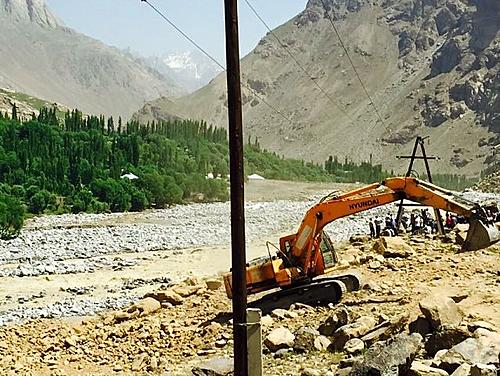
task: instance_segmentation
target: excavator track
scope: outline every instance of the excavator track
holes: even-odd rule
[[[334,280],[342,282],[345,286],[348,292],[356,291],[360,289],[362,285],[362,281],[359,275],[352,273],[347,273],[339,275],[332,276],[326,275],[314,278],[314,281],[330,281]]]
[[[336,304],[341,300],[343,294],[348,291],[346,285],[341,281],[330,278],[322,278],[297,286],[291,288],[278,290],[270,293],[253,302],[249,303],[249,307],[261,309],[262,313],[266,314],[277,308],[281,308],[288,309],[293,303],[300,303],[315,306],[325,306],[331,303]]]

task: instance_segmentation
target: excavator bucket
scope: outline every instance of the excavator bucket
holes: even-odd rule
[[[480,249],[485,248],[499,241],[500,239],[500,232],[494,223],[487,224],[480,220],[476,218],[472,218],[470,224],[466,239],[462,246],[462,250],[467,251],[472,251]]]

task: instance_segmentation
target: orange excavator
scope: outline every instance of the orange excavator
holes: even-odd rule
[[[331,241],[323,230],[326,225],[340,218],[404,199],[435,208],[458,214],[468,219],[469,230],[462,246],[463,250],[475,250],[484,248],[500,240],[500,233],[492,218],[498,211],[496,204],[481,205],[461,199],[449,191],[427,182],[410,177],[395,177],[342,194],[330,194],[306,212],[297,233],[280,238],[278,250],[276,256],[263,257],[249,262],[246,269],[247,293],[253,294],[265,291],[270,292],[248,305],[260,308],[265,311],[299,302],[314,305],[325,305],[338,302],[345,291],[352,291],[360,288],[360,281],[356,274],[330,275],[338,260]],[[231,272],[223,276],[228,297],[232,298]]]

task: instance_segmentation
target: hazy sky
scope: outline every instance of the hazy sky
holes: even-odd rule
[[[166,52],[181,52],[195,49],[145,3],[140,0],[45,0],[55,14],[68,26],[111,45],[121,48],[129,48],[145,56],[160,55]],[[205,49],[225,65],[224,52],[223,0],[149,0],[161,11]],[[306,0],[248,0],[271,27],[275,27],[287,21],[305,8]],[[241,51],[243,55],[251,51],[267,31],[250,10],[245,2],[239,0],[240,24],[240,39]]]

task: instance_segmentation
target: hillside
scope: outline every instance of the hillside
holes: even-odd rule
[[[122,52],[64,26],[51,12],[42,0],[0,0],[0,86],[12,90],[45,99],[50,102],[59,102],[73,108],[77,107],[88,113],[130,116],[134,110],[143,105],[145,101],[162,96],[170,96],[183,93],[179,87],[156,71],[127,56]]]
[[[430,3],[417,0],[373,0],[325,0],[328,10],[327,14],[320,0],[310,0],[304,11],[273,31],[334,102],[329,100],[296,65],[270,34],[263,38],[255,49],[242,60],[244,119],[247,134],[258,136],[262,145],[286,156],[323,161],[330,155],[347,156],[355,161],[368,160],[372,153],[374,162],[403,173],[407,162],[398,162],[394,155],[410,153],[415,135],[431,135],[428,152],[440,156],[442,160],[432,165],[438,171],[474,175],[499,159],[491,151],[499,143],[500,123],[500,64],[499,60],[500,40],[500,3],[496,0],[437,0]],[[172,115],[205,120],[226,127],[227,102],[225,76],[221,74],[209,84],[192,94],[173,101],[161,99],[148,103],[135,115],[137,119],[146,120]],[[379,121],[360,85],[327,16],[332,17],[355,65],[383,120]],[[255,96],[255,92],[293,121],[289,123]]]

